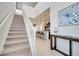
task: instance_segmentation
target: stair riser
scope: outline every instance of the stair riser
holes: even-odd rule
[[[5,49],[3,54],[6,54],[14,52],[22,49],[27,48],[28,49],[29,48],[29,44],[27,43],[21,43],[12,45],[8,46],[5,46]]]
[[[2,55],[2,56],[6,56],[7,55],[7,56],[24,56],[25,55],[25,56],[31,56],[32,55],[32,53],[28,51],[30,51],[30,48],[24,48],[24,49],[16,50],[16,51],[9,52]],[[20,53],[16,52],[19,51],[20,52],[22,50],[26,49],[26,51],[23,52],[26,52],[26,54],[28,54],[28,55],[25,55],[25,54],[24,55],[20,55]],[[23,53],[22,53],[23,54]],[[19,55],[18,55],[19,54]]]
[[[27,39],[27,35],[26,37],[14,38],[8,38],[5,40],[16,40],[23,39]]]
[[[9,30],[9,32],[25,32],[25,30]]]
[[[21,27],[19,28],[24,28],[24,26],[11,26],[11,29],[13,27],[14,28],[18,27],[17,28]]]
[[[16,26],[21,27],[19,26],[23,27],[25,25],[10,25],[12,26]]]
[[[24,31],[25,27],[26,26],[13,26],[15,25],[11,26],[10,30],[12,28],[17,28],[15,27],[19,28],[19,27],[23,29]]]
[[[22,42],[18,42],[12,43],[6,43],[5,45],[6,47],[19,44],[26,43],[28,46],[29,44],[29,42],[27,41],[24,42],[23,40]]]
[[[9,31],[9,34],[21,34],[22,32],[22,34],[27,32],[23,31]]]
[[[25,27],[12,27],[10,28],[17,29],[25,29]]]
[[[15,39],[24,38],[28,38],[26,37],[10,37],[6,39]]]
[[[1,54],[5,56],[16,52],[20,50],[22,50],[23,49],[21,49],[20,49],[16,50],[8,52]],[[25,51],[27,52],[28,51],[29,53],[30,49],[29,51],[30,48],[22,48],[27,50]],[[15,54],[14,56],[16,56]]]
[[[19,30],[20,31],[15,30],[11,30],[8,32],[19,33],[25,33],[27,31],[23,31]]]
[[[10,36],[17,35],[15,36],[20,35],[26,35],[26,33],[8,33],[8,36]]]
[[[21,29],[17,28],[11,28],[8,30],[25,30],[25,26],[24,28],[19,28]]]
[[[26,31],[22,29],[17,29],[13,30],[15,29],[11,29],[8,31]]]
[[[24,24],[13,24],[10,26],[24,26]]]
[[[17,28],[10,28],[10,30],[25,30],[25,26],[24,28],[19,28],[21,29]]]
[[[17,23],[19,22],[13,23],[14,24],[19,24],[23,25],[25,23],[21,22]]]

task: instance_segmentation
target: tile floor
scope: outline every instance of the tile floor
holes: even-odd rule
[[[54,50],[50,50],[50,41],[48,40],[44,40],[37,37],[36,41],[37,39],[37,55],[40,56],[65,56],[60,53]]]

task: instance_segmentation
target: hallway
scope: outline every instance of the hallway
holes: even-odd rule
[[[37,37],[36,41],[37,39],[36,44],[37,42],[37,55],[40,56],[65,56],[60,53],[54,50],[50,50],[50,40],[44,40]]]

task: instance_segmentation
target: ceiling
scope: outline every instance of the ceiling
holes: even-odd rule
[[[25,4],[29,6],[34,8],[37,4],[37,2],[16,2],[16,7],[17,9],[21,9],[22,5]]]
[[[35,7],[37,3],[38,2],[25,2],[25,4],[31,7]]]
[[[33,19],[34,18],[30,18],[33,24],[37,24],[46,23],[50,21],[50,8],[48,8],[48,9],[35,18]]]

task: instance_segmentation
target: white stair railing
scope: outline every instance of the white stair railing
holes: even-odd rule
[[[2,53],[6,39],[7,35],[8,32],[13,19],[15,10],[13,9],[15,8],[12,8],[9,13],[3,20],[0,25],[0,54],[2,54]]]
[[[35,57],[36,53],[36,30],[30,20],[27,14],[26,15],[26,10],[24,6],[23,9],[23,15],[25,26],[27,33],[29,41],[30,47],[32,52],[32,56],[33,54]]]

